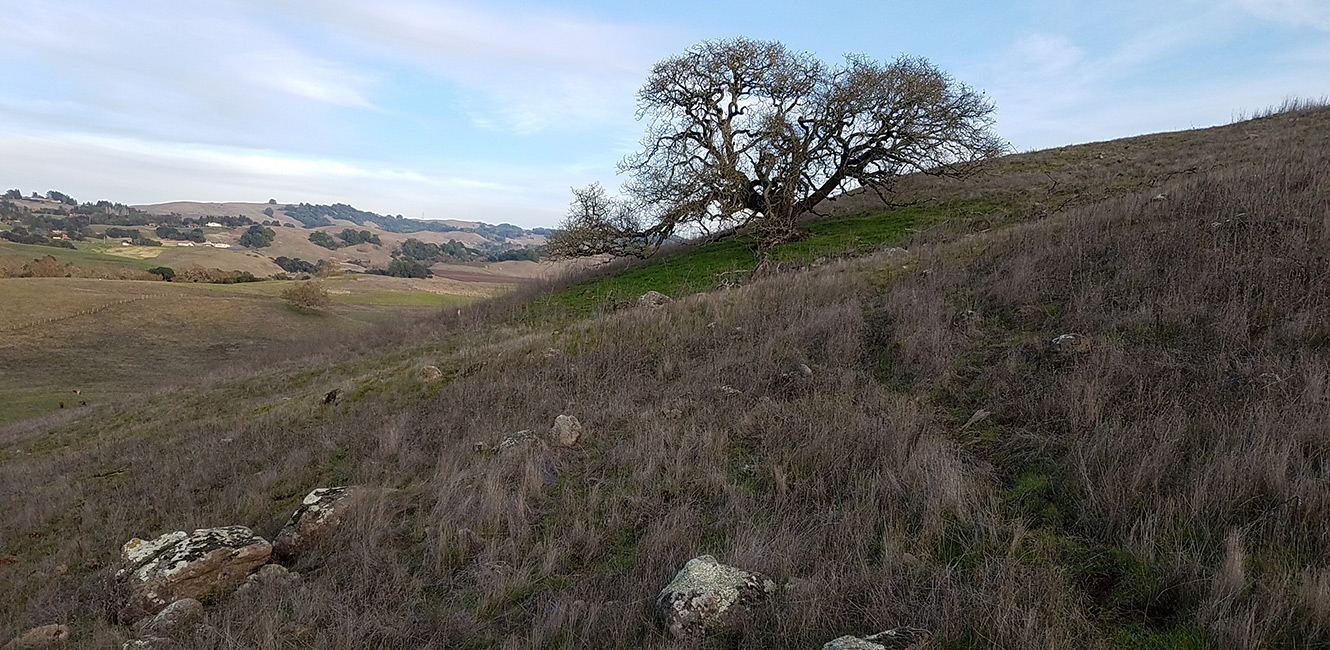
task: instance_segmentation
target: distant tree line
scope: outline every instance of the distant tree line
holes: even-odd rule
[[[251,218],[241,215],[236,216],[185,217],[181,219],[181,225],[188,226],[202,226],[208,223],[217,223],[225,227],[232,228],[251,225],[255,222]]]
[[[325,231],[317,231],[310,233],[308,240],[312,243],[331,250],[363,243],[378,245],[382,244],[380,237],[367,230],[356,230],[347,228],[343,230],[334,237],[330,235]]]
[[[418,232],[470,232],[478,234],[488,240],[501,243],[530,234],[548,235],[551,231],[545,228],[525,230],[518,226],[505,223],[496,225],[481,223],[474,227],[459,228],[443,222],[405,218],[400,215],[387,216],[357,209],[345,204],[324,205],[300,203],[296,205],[286,205],[282,209],[286,215],[298,221],[306,228],[331,227],[333,219],[349,221],[359,226],[372,224],[387,232],[402,234]]]
[[[319,270],[319,265],[297,258],[292,258],[284,256],[280,256],[272,260],[287,273],[294,273],[313,274]]]
[[[162,239],[181,241],[190,241],[203,244],[206,240],[203,230],[199,228],[195,228],[188,230],[181,230],[173,226],[162,225],[157,227],[154,231],[157,236]]]
[[[19,244],[40,245],[71,249],[76,248],[72,242],[59,239],[53,239],[48,235],[29,232],[28,229],[22,226],[16,226],[11,230],[0,232],[0,238]]]

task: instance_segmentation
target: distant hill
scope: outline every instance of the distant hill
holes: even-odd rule
[[[493,224],[452,220],[424,220],[382,215],[357,209],[347,204],[320,205],[303,203],[291,204],[245,203],[236,202],[218,203],[180,202],[133,206],[151,214],[179,214],[183,216],[220,216],[234,214],[242,214],[258,221],[276,219],[285,223],[294,223],[304,228],[310,229],[336,226],[340,221],[360,226],[372,225],[384,232],[403,234],[432,232],[437,233],[470,233],[479,235],[481,239],[500,245],[510,242],[542,240],[550,232],[547,228],[526,229],[510,224]]]

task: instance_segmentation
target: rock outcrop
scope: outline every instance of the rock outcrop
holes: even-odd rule
[[[709,554],[688,561],[669,584],[657,595],[656,606],[667,630],[674,637],[680,639],[695,637],[723,628],[735,622],[749,609],[766,603],[776,591],[776,584],[766,576],[722,564]]]
[[[25,650],[39,648],[54,647],[65,644],[70,640],[70,629],[64,624],[50,624],[31,629],[10,640],[5,645],[0,646],[0,650]]]
[[[826,643],[821,650],[907,650],[919,647],[931,638],[930,634],[923,630],[905,627],[885,631],[864,637],[843,636]]]
[[[175,601],[189,598],[198,599],[228,590],[236,586],[256,568],[266,563],[272,553],[272,545],[242,525],[215,528],[199,529],[190,534],[180,531],[169,533],[147,541],[135,538],[124,545],[122,555],[126,565],[117,572],[117,576],[128,589],[129,595],[120,612],[121,621],[128,622],[159,613]]]
[[[340,525],[344,515],[356,502],[374,490],[359,486],[337,486],[339,487],[318,488],[310,492],[303,500],[274,539],[273,548],[277,556],[286,559],[295,559],[321,538]]]

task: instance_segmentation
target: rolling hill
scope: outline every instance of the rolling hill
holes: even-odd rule
[[[243,525],[270,539],[311,489],[342,485],[370,487],[367,497],[307,553],[285,562],[301,579],[206,599],[201,625],[179,633],[187,647],[817,648],[837,637],[903,629],[927,631],[921,648],[1315,648],[1330,643],[1330,401],[1325,397],[1330,369],[1330,108],[1297,108],[1229,126],[1006,156],[969,181],[904,178],[890,202],[863,192],[835,202],[832,216],[806,221],[807,239],[778,247],[764,266],[745,234],[676,247],[658,259],[604,266],[588,274],[406,322],[334,335],[204,377],[182,367],[178,387],[0,427],[0,555],[0,631],[13,634],[49,622],[67,623],[81,647],[119,647],[132,633],[111,616],[123,598],[114,576],[125,541],[212,526]],[[702,555],[771,577],[777,592],[722,632],[679,642],[662,627],[654,601],[685,563]],[[548,429],[560,414],[578,417],[585,431],[573,445],[501,443],[505,435]],[[648,289],[675,299],[638,304]]]

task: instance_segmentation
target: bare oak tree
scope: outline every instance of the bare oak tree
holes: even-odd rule
[[[898,176],[914,172],[949,175],[965,173],[969,164],[1000,154],[1005,145],[991,130],[994,104],[921,58],[903,56],[885,64],[859,55],[846,55],[844,65],[829,67],[808,53],[792,52],[780,43],[740,38],[705,42],[655,65],[639,95],[639,118],[649,123],[642,150],[620,162],[620,172],[628,175],[624,198],[609,197],[598,184],[576,191],[567,218],[551,242],[551,253],[567,256],[606,254],[647,257],[674,234],[701,234],[745,225],[757,230],[765,247],[800,238],[798,220],[827,198],[861,186],[881,192]]]

